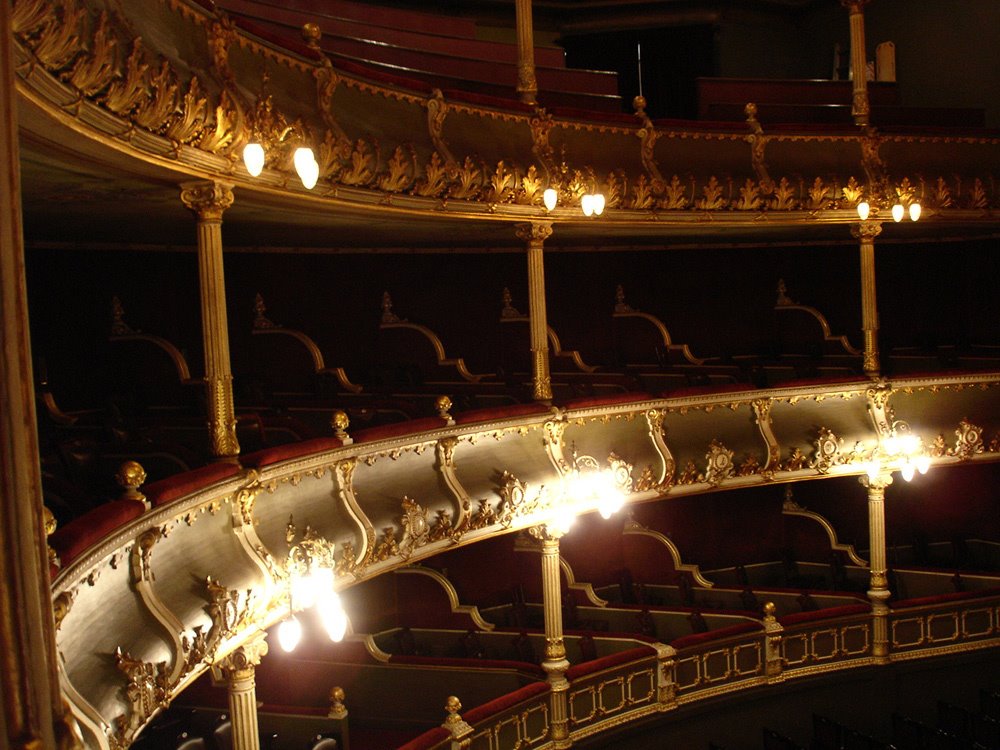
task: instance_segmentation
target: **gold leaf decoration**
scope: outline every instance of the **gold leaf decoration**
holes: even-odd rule
[[[722,195],[723,190],[717,178],[713,175],[702,189],[703,198],[696,200],[696,207],[700,210],[718,210],[725,207],[726,202]]]
[[[687,208],[689,204],[686,194],[687,190],[687,186],[682,183],[678,175],[674,174],[671,179],[669,184],[665,186],[662,200],[660,204],[662,208],[670,210],[682,210]]]
[[[409,154],[405,152],[402,146],[397,146],[387,164],[388,171],[381,176],[378,181],[379,188],[387,192],[402,192],[408,189],[414,182],[416,171],[416,155],[412,146],[408,146]]]

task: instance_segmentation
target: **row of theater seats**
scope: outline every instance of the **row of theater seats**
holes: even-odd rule
[[[812,739],[804,746],[777,731],[766,727],[762,729],[763,750],[995,750],[1000,747],[1000,693],[984,690],[980,692],[980,706],[972,710],[939,700],[932,715],[921,720],[896,712],[891,715],[891,738],[884,741],[822,715],[812,714]],[[727,750],[723,746],[709,742],[709,750]]]

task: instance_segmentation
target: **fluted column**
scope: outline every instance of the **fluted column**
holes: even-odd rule
[[[565,676],[569,663],[567,659],[563,635],[560,558],[559,547],[560,533],[546,525],[530,528],[530,533],[542,542],[542,577],[545,644],[545,653],[541,666],[546,673],[550,688],[550,730],[549,737],[555,748],[566,748],[572,745],[569,737],[568,702],[569,683]]]
[[[883,473],[874,478],[863,476],[859,481],[868,489],[868,499],[870,564],[870,582],[867,594],[872,606],[873,623],[872,656],[877,663],[889,663],[888,617],[889,611],[888,602],[891,595],[888,586],[886,554],[885,518],[884,506],[885,488],[893,481],[890,473]]]
[[[215,457],[230,458],[239,455],[233,398],[226,304],[221,227],[223,213],[233,202],[232,185],[214,181],[206,181],[181,185],[181,201],[197,215],[198,250],[206,392],[211,450]]]
[[[546,311],[543,248],[544,242],[552,233],[551,222],[535,222],[517,225],[517,237],[527,242],[530,337],[530,344],[532,355],[533,381],[533,398],[539,401],[551,401],[552,397],[548,341],[548,327]]]
[[[11,2],[0,3],[0,205],[0,409],[0,571],[0,660],[0,747],[19,749],[56,747],[54,723],[61,714],[43,512],[35,414],[22,229],[17,114],[13,68]]]
[[[842,5],[849,10],[851,53],[851,64],[853,83],[852,115],[857,126],[868,126],[870,110],[867,86],[867,59],[866,54],[863,7],[871,0],[841,0]]]
[[[516,0],[516,24],[518,48],[518,78],[516,90],[521,101],[528,104],[536,104],[538,87],[535,72],[533,30],[532,7],[531,0]]]
[[[880,364],[878,338],[879,325],[877,308],[874,245],[874,238],[881,233],[881,223],[874,221],[864,221],[852,228],[852,234],[860,241],[860,261],[862,308],[862,328],[864,340],[863,367],[865,374],[878,378],[880,371]]]
[[[255,688],[255,668],[268,651],[268,646],[263,636],[258,639],[243,645],[226,656],[218,665],[227,679],[233,750],[259,750],[260,746]]]

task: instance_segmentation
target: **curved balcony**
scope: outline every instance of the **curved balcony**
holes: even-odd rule
[[[524,407],[426,419],[272,449],[243,457],[241,467],[221,463],[144,488],[150,511],[138,499],[124,498],[98,508],[55,533],[51,544],[64,563],[53,584],[64,691],[94,748],[128,744],[156,712],[219,658],[287,615],[286,533],[289,521],[328,543],[336,559],[336,586],[341,589],[445,551],[544,522],[560,499],[571,450],[616,469],[632,503],[779,482],[863,475],[874,448],[878,415],[888,406],[933,448],[934,465],[996,461],[1000,420],[996,373],[896,380],[877,386],[868,381],[764,390],[722,390],[668,399],[587,399],[525,414]],[[570,676],[574,731],[581,736],[664,709],[677,702],[765,683],[781,660],[783,678],[814,673],[819,662],[833,669],[870,663],[869,613],[839,610],[836,627],[793,616],[763,622],[764,634],[734,633],[720,645],[698,636],[625,665],[615,662],[612,680],[602,664]],[[899,604],[891,617],[894,646],[902,659],[996,642],[990,604],[960,600],[917,602],[915,612]],[[504,706],[504,722],[514,710],[532,713],[531,705]],[[629,685],[628,699],[599,693]],[[475,730],[493,731],[485,714]]]

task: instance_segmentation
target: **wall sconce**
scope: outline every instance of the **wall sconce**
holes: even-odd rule
[[[290,517],[286,532],[286,540],[289,545],[286,567],[289,585],[289,617],[280,624],[278,631],[278,641],[284,651],[290,652],[297,646],[302,636],[302,627],[294,614],[295,608],[306,609],[314,606],[326,632],[332,641],[339,642],[346,634],[348,619],[339,596],[334,589],[335,581],[334,544],[316,534],[308,525],[301,540],[293,545],[297,531]]]
[[[613,469],[602,469],[596,459],[590,456],[576,456],[574,451],[572,468],[565,484],[565,494],[576,507],[582,510],[595,507],[603,518],[608,519],[624,506],[625,495],[617,480]]]
[[[289,142],[296,133],[296,126],[289,125],[283,114],[274,110],[272,98],[267,92],[268,74],[264,73],[261,92],[257,98],[253,112],[249,118],[252,125],[252,134],[249,141],[244,147],[242,153],[243,161],[249,175],[253,177],[260,176],[271,152],[280,148]],[[293,157],[294,168],[304,187],[311,190],[316,185],[319,175],[319,166],[311,148],[300,145],[295,151]]]
[[[892,424],[889,434],[880,439],[879,445],[873,453],[872,459],[867,468],[868,476],[873,479],[885,470],[899,470],[903,479],[908,482],[912,481],[916,473],[926,474],[930,467],[930,458],[924,449],[921,438],[910,431],[909,425],[903,421],[897,421]]]

